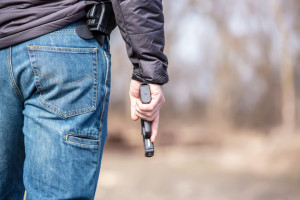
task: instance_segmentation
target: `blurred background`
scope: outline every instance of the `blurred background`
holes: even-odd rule
[[[164,0],[166,46],[165,51],[169,58],[169,70],[170,82],[163,87],[166,99],[166,103],[161,111],[159,133],[155,147],[155,156],[151,158],[144,158],[142,138],[140,131],[140,122],[130,121],[130,105],[128,93],[132,67],[127,57],[125,46],[118,29],[114,30],[111,39],[112,67],[112,84],[109,117],[109,133],[102,161],[102,167],[97,191],[96,199],[115,200],[123,199],[138,200],[251,200],[295,200],[300,198],[300,61],[300,0],[269,0],[265,1],[255,0]]]

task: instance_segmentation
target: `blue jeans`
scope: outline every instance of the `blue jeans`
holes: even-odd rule
[[[108,38],[102,48],[95,40],[82,40],[75,32],[76,23],[62,29],[12,47],[0,50],[0,199],[11,200],[22,200],[25,188],[28,200],[55,199],[93,199],[96,190],[104,145],[107,134],[107,119],[110,88],[110,62],[109,43]]]

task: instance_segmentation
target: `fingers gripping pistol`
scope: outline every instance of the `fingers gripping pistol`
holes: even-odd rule
[[[145,156],[148,157],[152,157],[154,154],[154,144],[150,141],[151,131],[151,122],[144,120],[141,119],[141,132],[143,137]],[[140,86],[139,91],[139,96],[142,103],[146,104],[150,102],[151,100],[150,86],[146,83],[142,83]]]

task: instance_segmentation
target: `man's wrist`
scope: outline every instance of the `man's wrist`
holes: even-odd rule
[[[132,75],[131,79],[142,83],[145,82],[149,83],[149,84],[164,85],[165,83],[156,82],[150,81],[152,80],[149,81],[148,79],[139,77],[134,75]]]

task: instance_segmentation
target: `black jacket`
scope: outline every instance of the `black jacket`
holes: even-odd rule
[[[163,52],[165,42],[164,37],[164,20],[162,4],[162,0],[111,0],[113,7],[118,27],[119,27],[122,36],[126,44],[127,51],[129,58],[134,66],[132,78],[136,80],[159,84],[164,84],[168,82],[168,75],[167,71],[168,61],[166,56]]]
[[[160,84],[164,84],[168,81],[167,68],[167,57],[163,54],[164,42],[164,19],[162,11],[162,0],[111,0],[115,14],[116,20],[126,44],[128,55],[134,66],[132,78],[137,80]],[[59,1],[31,0],[0,0],[0,49],[8,47],[37,37],[62,28],[65,26],[78,20],[85,16],[85,6],[92,5],[97,2],[93,0],[63,0]]]

